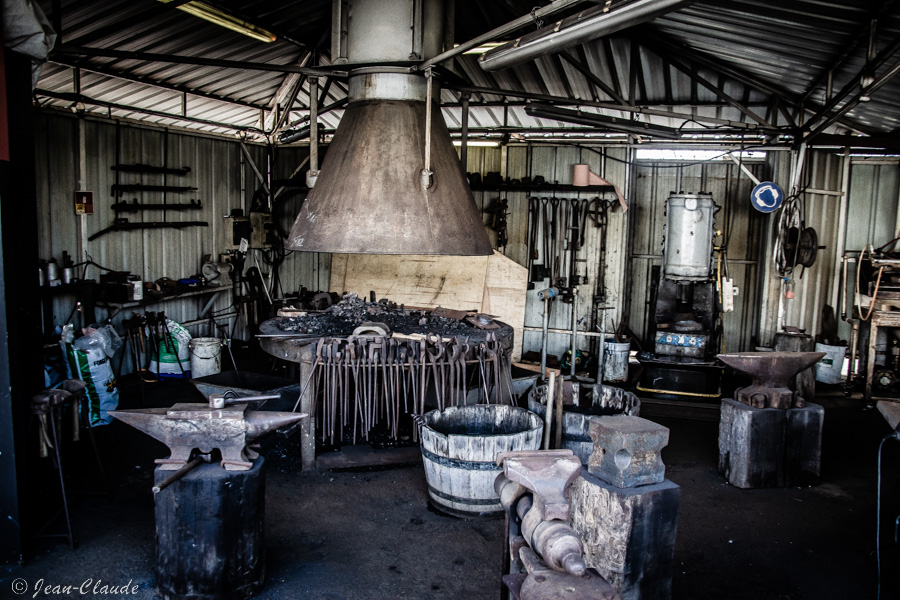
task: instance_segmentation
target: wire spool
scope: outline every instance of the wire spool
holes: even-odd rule
[[[818,247],[818,241],[817,232],[811,227],[802,228],[794,227],[790,227],[787,231],[783,246],[783,262],[789,269],[797,266],[810,267],[814,264],[816,258]]]
[[[817,232],[811,227],[806,227],[802,206],[797,196],[792,196],[786,200],[782,208],[777,231],[778,233],[775,245],[774,257],[777,268],[782,275],[791,272],[795,267],[800,266],[808,268],[814,265],[818,249],[818,239]]]

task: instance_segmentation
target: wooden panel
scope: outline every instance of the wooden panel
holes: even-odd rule
[[[399,304],[427,308],[442,307],[463,310],[474,310],[494,315],[514,328],[515,334],[513,360],[518,360],[521,354],[524,323],[525,291],[527,284],[526,269],[496,252],[490,257],[426,256],[332,254],[330,290],[337,293],[353,292],[366,299],[372,290],[378,299],[387,298]]]
[[[527,281],[528,277],[527,269],[514,261],[496,252],[488,259],[486,282],[481,310],[485,313],[495,315],[514,328],[514,344],[512,356],[513,361],[518,361],[521,357],[523,344]]]
[[[330,290],[340,293],[353,292],[366,299],[373,290],[378,299],[387,298],[399,304],[421,307],[444,307],[465,310],[479,310],[482,302],[489,257],[463,257],[410,255],[406,256],[364,254],[340,255],[334,254]]]

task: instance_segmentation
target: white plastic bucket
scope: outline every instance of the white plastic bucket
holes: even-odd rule
[[[222,341],[216,338],[202,337],[192,338],[189,343],[191,370],[193,378],[197,378],[220,373],[221,369],[221,351]]]
[[[605,343],[604,354],[603,380],[609,382],[623,382],[628,380],[629,353],[631,345],[630,341],[619,343],[615,342],[611,339],[607,339]]]
[[[815,364],[815,377],[816,381],[827,384],[837,384],[841,383],[841,379],[845,354],[846,350],[846,346],[834,346],[818,343],[815,344],[815,352],[823,352],[827,355]]]

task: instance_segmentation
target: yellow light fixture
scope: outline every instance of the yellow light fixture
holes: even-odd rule
[[[472,55],[480,55],[485,53],[492,49],[496,48],[505,44],[507,42],[487,42],[483,44],[463,52],[463,54]],[[458,46],[459,44],[454,45]]]
[[[263,28],[233,16],[203,2],[193,0],[175,7],[182,11],[217,25],[266,43],[272,42],[278,39],[276,35]],[[174,0],[158,0],[164,3],[169,3]]]
[[[467,142],[467,147],[498,147],[500,143],[495,141],[481,140],[471,140]],[[453,145],[459,147],[463,144],[460,140],[453,140]]]

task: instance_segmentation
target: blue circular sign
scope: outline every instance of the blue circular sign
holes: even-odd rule
[[[751,194],[751,202],[753,207],[757,210],[764,213],[771,213],[778,209],[783,204],[784,196],[782,189],[777,184],[770,182],[760,182],[753,190]]]

